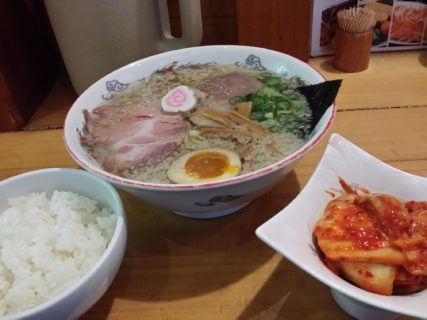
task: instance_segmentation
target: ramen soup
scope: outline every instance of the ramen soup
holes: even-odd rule
[[[154,183],[194,183],[226,179],[266,167],[280,160],[299,149],[305,143],[300,134],[309,131],[311,113],[306,98],[295,90],[302,82],[297,78],[287,79],[279,75],[231,65],[207,65],[169,68],[156,72],[149,77],[131,85],[104,104],[97,107],[91,112],[84,110],[85,121],[85,148],[105,170],[130,179]]]

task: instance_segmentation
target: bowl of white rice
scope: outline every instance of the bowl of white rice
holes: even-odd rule
[[[0,181],[0,318],[8,319],[76,319],[88,310],[105,292],[113,280],[121,264],[125,251],[127,236],[126,218],[122,202],[116,190],[107,182],[85,171],[77,169],[53,168],[28,172]]]

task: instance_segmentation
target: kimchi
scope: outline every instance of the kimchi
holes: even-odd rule
[[[315,227],[314,234],[324,262],[333,272],[361,288],[381,295],[407,294],[423,290],[427,285],[427,201],[414,201],[402,202],[391,195],[383,194],[371,194],[353,189],[344,181],[340,177],[340,182],[344,190],[340,196],[329,202],[325,209],[324,214]]]

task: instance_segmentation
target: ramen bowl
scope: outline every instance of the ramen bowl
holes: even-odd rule
[[[113,186],[104,180],[84,170],[64,168],[50,168],[23,173],[0,182],[0,210],[3,214],[2,225],[11,223],[7,233],[3,232],[2,236],[5,240],[2,244],[2,280],[5,279],[6,266],[18,275],[10,287],[4,280],[2,290],[3,295],[2,314],[7,310],[10,315],[1,318],[6,320],[67,319],[77,319],[96,303],[109,287],[119,269],[125,252],[127,237],[127,224],[123,205],[119,195]],[[103,220],[113,231],[108,247],[97,259],[93,259],[93,264],[81,277],[70,283],[70,278],[76,274],[76,262],[70,261],[71,257],[81,255],[87,262],[91,259],[89,253],[95,251],[88,249],[88,241],[95,249],[93,232],[100,232],[99,230],[77,227],[75,221],[80,221],[70,211],[94,214],[92,199],[95,200],[101,207],[108,208],[117,216],[116,222]],[[33,196],[31,209],[25,209],[26,219],[25,223],[15,217],[20,214],[16,206],[24,207],[21,201],[17,206],[15,199],[12,210],[7,216],[5,209],[9,206],[7,199],[24,196],[28,197],[32,194],[44,192],[48,198],[57,191],[67,191],[91,199],[87,201],[82,198],[62,197],[47,204],[38,196]],[[40,301],[41,296],[46,301],[22,312],[10,314],[11,310],[29,308],[28,301]],[[15,242],[15,248],[19,246],[19,259],[7,252]],[[52,283],[69,283],[62,291],[57,289]],[[56,212],[63,211],[57,216],[50,215],[47,209],[50,205]],[[29,231],[20,232],[17,240],[10,235],[24,229]],[[67,226],[61,226],[61,221],[65,221]],[[35,219],[35,214],[43,216]],[[57,296],[50,292],[58,292]],[[9,308],[10,304],[17,308]],[[46,278],[46,282],[39,279]]]
[[[67,115],[64,126],[64,139],[67,150],[74,160],[83,168],[107,180],[116,186],[149,203],[188,217],[197,218],[212,218],[232,213],[245,206],[257,197],[266,192],[292,170],[297,160],[313,148],[324,137],[334,118],[336,108],[334,103],[328,107],[301,147],[283,159],[264,168],[242,175],[221,181],[187,184],[163,184],[132,180],[111,173],[103,169],[85,150],[84,145],[85,121],[83,113],[83,109],[90,111],[102,104],[108,103],[112,96],[125,89],[132,83],[148,77],[155,72],[162,71],[166,72],[172,68],[218,64],[223,64],[243,66],[261,71],[272,71],[290,77],[299,76],[305,83],[314,84],[324,82],[325,78],[317,71],[302,61],[282,53],[257,47],[235,46],[203,46],[177,50],[159,54],[140,60],[125,66],[107,75],[88,88],[75,102]]]
[[[317,223],[323,214],[326,206],[332,199],[332,194],[337,195],[337,191],[342,189],[337,177],[342,178],[354,188],[362,188],[373,193],[380,193],[393,195],[401,201],[426,201],[427,179],[398,170],[380,161],[337,134],[332,134],[323,156],[311,178],[297,197],[279,213],[256,229],[256,234],[263,241],[306,272],[329,287],[333,298],[342,309],[352,316],[361,320],[386,319],[394,319],[401,315],[405,315],[420,318],[427,318],[427,290],[405,295],[397,295],[387,296],[369,292],[358,287],[338,276],[328,269],[319,256],[316,246],[313,240],[313,232]]]

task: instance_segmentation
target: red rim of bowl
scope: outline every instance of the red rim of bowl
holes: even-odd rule
[[[65,134],[68,116],[71,111],[72,107],[69,110],[65,119],[63,128],[63,139],[67,150],[76,162],[87,171],[91,172],[120,184],[124,186],[137,187],[141,187],[149,189],[177,190],[198,189],[214,187],[224,185],[230,185],[245,180],[250,180],[255,177],[261,176],[269,172],[274,171],[295,160],[302,156],[317,144],[324,136],[330,127],[336,112],[336,102],[334,101],[332,105],[332,112],[327,124],[314,140],[309,144],[300,149],[294,154],[280,161],[263,168],[243,175],[228,179],[203,183],[191,184],[166,184],[146,183],[135,180],[128,179],[106,172],[101,171],[91,167],[79,158],[72,150],[67,141]],[[247,46],[231,45],[229,46],[203,46],[206,47],[227,48],[227,47],[260,49],[281,54],[301,62],[321,76],[326,81],[327,79],[316,69],[305,62],[299,59],[284,53],[278,51],[262,48],[253,47]],[[190,50],[195,48],[189,48],[185,49],[173,50],[173,52],[177,51]]]

